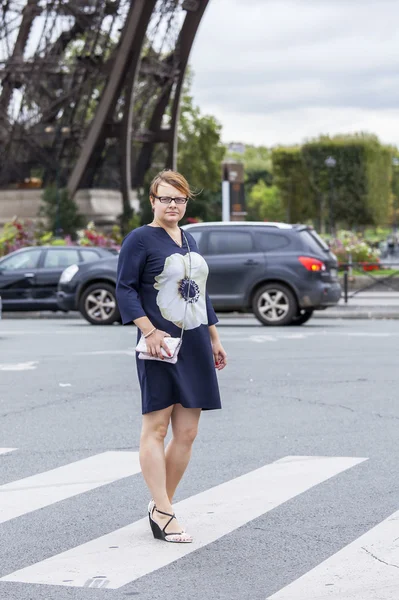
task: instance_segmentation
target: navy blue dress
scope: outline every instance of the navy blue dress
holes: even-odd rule
[[[191,282],[189,287],[189,256],[186,242],[181,248],[163,228],[145,225],[130,232],[123,241],[118,262],[116,296],[123,324],[127,324],[146,315],[155,327],[168,333],[173,337],[180,337],[184,320],[184,334],[176,365],[159,361],[141,360],[136,357],[137,368],[142,396],[142,414],[166,408],[177,403],[187,408],[200,408],[206,410],[222,408],[208,327],[218,322],[206,290],[206,282],[208,274],[208,266],[198,250],[195,239],[185,231],[191,254]],[[138,329],[138,340],[141,335]]]

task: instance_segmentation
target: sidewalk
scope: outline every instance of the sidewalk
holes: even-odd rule
[[[314,311],[314,317],[323,318],[338,318],[361,319],[399,319],[399,292],[375,292],[370,291],[366,292],[361,292],[353,296],[349,295],[347,304],[342,297],[340,301],[335,307],[330,307],[323,311]]]

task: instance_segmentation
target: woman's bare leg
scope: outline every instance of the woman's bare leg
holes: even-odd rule
[[[140,464],[144,478],[157,508],[162,511],[168,513],[174,513],[166,489],[166,470],[164,440],[166,436],[171,415],[174,405],[163,410],[151,412],[143,415],[142,430],[140,444]],[[170,518],[155,512],[151,517],[163,528]],[[166,532],[178,532],[183,529],[175,519],[174,519],[166,529]]]
[[[173,436],[166,448],[166,489],[169,500],[172,504],[175,491],[188,465],[191,456],[192,446],[198,431],[198,425],[201,413],[201,409],[184,408],[181,404],[175,404],[171,416],[171,423]]]

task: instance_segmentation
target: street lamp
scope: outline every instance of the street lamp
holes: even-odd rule
[[[337,162],[333,156],[328,156],[324,162],[325,166],[328,168],[329,174],[329,225],[330,235],[334,235],[333,202],[334,189],[333,184],[333,178],[332,174]]]

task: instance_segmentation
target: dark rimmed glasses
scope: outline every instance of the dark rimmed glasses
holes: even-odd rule
[[[175,201],[175,203],[180,205],[185,204],[187,203],[188,199],[187,197],[178,197],[158,196],[153,194],[153,197],[157,199],[162,203],[165,204],[169,204],[173,201]]]

